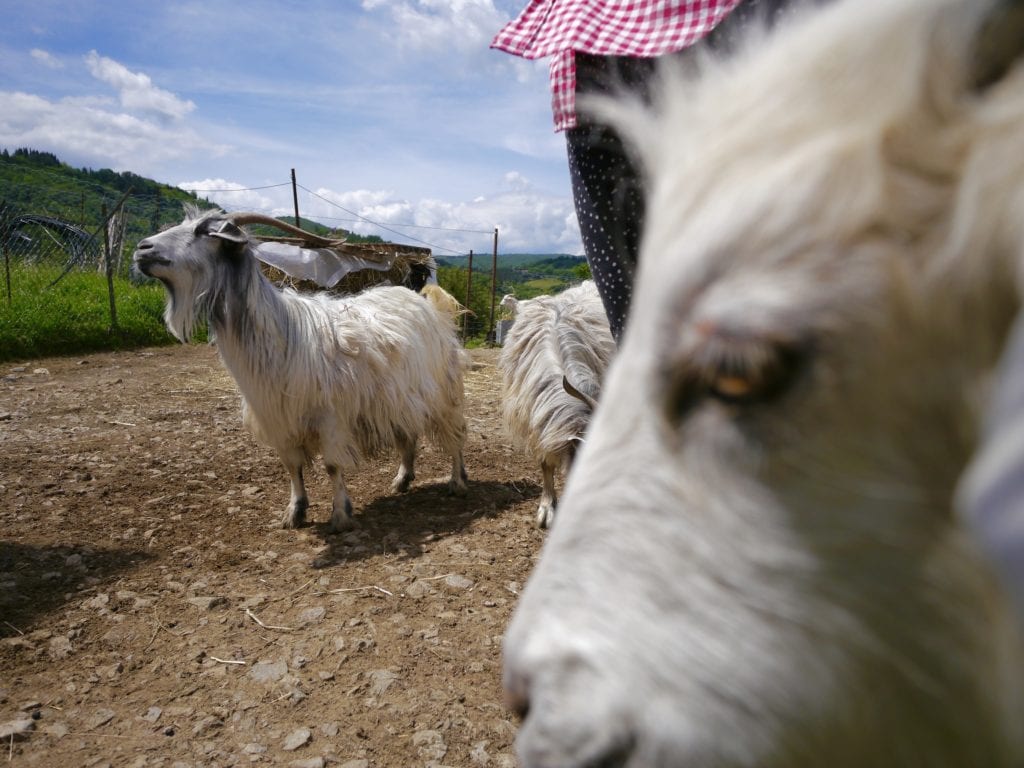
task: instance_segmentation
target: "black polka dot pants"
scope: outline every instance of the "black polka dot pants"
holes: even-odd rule
[[[571,128],[566,133],[569,168],[575,206],[585,253],[608,317],[612,335],[618,341],[623,330],[630,302],[643,216],[643,197],[638,172],[626,155],[619,137],[609,129],[594,126]]]

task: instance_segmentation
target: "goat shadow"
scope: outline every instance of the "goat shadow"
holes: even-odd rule
[[[449,494],[445,483],[426,484],[414,487],[405,493],[380,496],[357,510],[354,516],[355,526],[351,531],[332,532],[327,521],[310,524],[327,545],[326,549],[318,554],[312,564],[316,569],[370,558],[385,553],[398,553],[403,560],[419,558],[426,552],[425,544],[446,538],[467,528],[476,520],[496,517],[509,509],[539,497],[541,488],[534,482],[522,479],[514,481],[469,481],[467,495],[460,497]],[[523,526],[532,526],[532,518],[524,515]]]
[[[101,592],[104,584],[112,582],[126,570],[133,569],[155,556],[145,551],[129,549],[107,549],[64,545],[36,546],[0,541],[0,614],[0,638],[20,637],[30,650],[46,640],[31,636],[41,619],[70,602],[81,599],[88,592]],[[109,610],[116,610],[117,605],[110,605]]]

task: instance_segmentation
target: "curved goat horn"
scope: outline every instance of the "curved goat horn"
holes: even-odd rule
[[[981,26],[976,37],[972,78],[974,86],[982,89],[993,84],[1003,77],[1013,65],[1024,53],[1024,0],[998,0],[988,13]]]
[[[250,224],[264,224],[302,237],[304,241],[313,246],[320,247],[335,247],[344,243],[345,239],[329,239],[305,231],[297,227],[270,216],[254,212],[237,212],[228,214],[227,218],[238,226]]]
[[[567,376],[563,375],[563,380],[562,382],[564,390],[570,395],[582,401],[588,405],[592,412],[597,408],[597,401],[592,397],[584,393],[571,384]]]

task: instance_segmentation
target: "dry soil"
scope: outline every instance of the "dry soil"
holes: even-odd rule
[[[388,490],[398,462],[392,455],[368,461],[349,479],[359,527],[340,536],[327,532],[331,494],[322,467],[310,472],[310,525],[295,531],[277,527],[289,494],[286,474],[271,451],[257,444],[240,425],[238,392],[210,346],[190,346],[43,360],[0,366],[0,639],[0,762],[14,766],[184,766],[293,765],[297,767],[513,766],[514,717],[501,706],[500,643],[503,630],[543,539],[531,522],[539,493],[537,468],[512,450],[501,429],[495,350],[476,350],[467,379],[469,494],[461,499],[446,494],[447,458],[429,446],[421,447],[414,486],[402,496]]]

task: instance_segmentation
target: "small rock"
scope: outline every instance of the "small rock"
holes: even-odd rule
[[[192,731],[192,735],[195,736],[207,735],[211,732],[222,726],[224,722],[213,716],[207,716],[195,726]]]
[[[267,750],[266,746],[256,743],[249,743],[244,746],[242,751],[247,754],[253,755],[265,753]]]
[[[299,621],[304,625],[318,623],[325,617],[326,611],[325,607],[314,607],[302,611],[299,616]]]
[[[301,728],[292,732],[285,740],[282,745],[282,749],[286,751],[294,751],[304,746],[310,742],[312,737],[311,731],[306,728]]]
[[[336,737],[340,730],[340,724],[337,722],[327,722],[321,724],[319,727],[319,731],[324,735],[331,738]]]
[[[141,718],[149,722],[154,723],[159,719],[162,713],[162,709],[156,706],[152,706],[147,711]]]
[[[353,759],[345,762],[341,764],[339,768],[369,768],[369,761],[365,759]]]
[[[113,720],[116,714],[113,710],[107,709],[100,709],[95,712],[95,714],[86,721],[86,729],[91,730],[102,726]]]
[[[188,598],[186,602],[191,604],[202,610],[210,610],[218,607],[222,607],[228,604],[227,598],[220,596],[205,596],[201,597],[196,597]]]
[[[288,672],[287,665],[285,661],[269,662],[262,661],[255,664],[250,670],[249,675],[254,681],[266,683],[272,683],[280,681]]]
[[[73,650],[71,642],[67,637],[54,637],[49,641],[48,648],[48,653],[52,660],[61,660],[66,658],[71,654]]]
[[[426,760],[435,760],[439,761],[445,756],[448,748],[440,732],[433,730],[423,730],[413,734],[412,740],[413,744],[417,749],[420,756]]]
[[[443,579],[445,584],[455,589],[464,590],[469,589],[474,586],[475,582],[467,577],[457,574],[450,574]]]
[[[110,600],[109,595],[105,593],[102,593],[85,602],[83,606],[84,608],[98,610],[105,609]]]
[[[43,732],[55,739],[59,740],[69,733],[69,728],[62,723],[50,723],[42,727]]]
[[[433,590],[429,583],[422,580],[416,580],[407,586],[404,591],[407,596],[415,598],[422,597],[430,594]]]
[[[294,761],[288,763],[289,768],[324,768],[325,762],[323,757],[314,757],[306,759]]]
[[[36,375],[49,375],[50,373],[48,369],[43,367],[33,369],[32,373]]]
[[[28,738],[29,733],[35,729],[36,723],[31,719],[25,718],[10,721],[0,724],[0,742],[8,742],[11,740],[23,740]]]
[[[486,751],[487,741],[482,741],[476,743],[470,753],[470,759],[473,764],[479,766],[486,766],[490,763],[491,759],[490,755]]]
[[[371,694],[377,696],[381,695],[387,691],[395,681],[399,679],[398,675],[390,670],[386,669],[377,669],[369,673],[371,679],[370,690]]]

